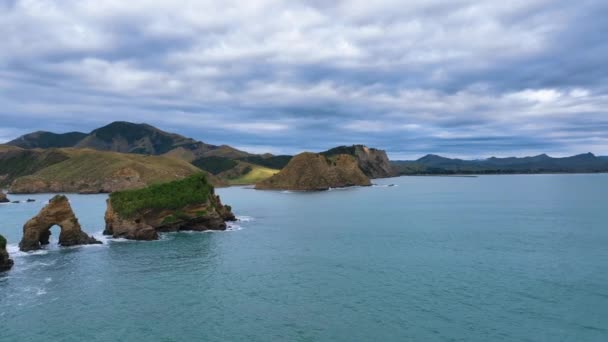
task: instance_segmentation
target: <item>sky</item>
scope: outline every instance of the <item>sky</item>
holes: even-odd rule
[[[292,153],[324,150],[339,145],[362,144],[387,150],[391,159],[413,159],[431,153],[452,157],[473,158],[536,155],[544,152],[556,157],[588,152],[608,156],[608,0],[511,0],[507,1],[431,0],[276,1],[272,0],[231,1],[87,0],[0,0],[0,143],[33,131],[88,131],[117,120],[143,122],[212,144],[228,144],[251,152]]]

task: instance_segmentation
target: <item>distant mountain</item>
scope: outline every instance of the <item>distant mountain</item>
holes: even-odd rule
[[[393,161],[392,164],[398,174],[404,175],[411,174],[490,174],[513,173],[580,173],[608,172],[608,158],[602,157],[597,157],[591,153],[587,153],[569,157],[559,158],[554,158],[544,154],[528,157],[519,158],[517,157],[499,158],[493,157],[481,160],[470,160],[452,159],[430,154],[414,161]]]
[[[351,155],[356,158],[359,167],[369,178],[384,178],[393,176],[394,172],[385,151],[372,148],[362,145],[354,145],[350,146],[339,146],[321,153],[323,155],[328,157],[343,154]]]
[[[87,136],[87,133],[73,132],[59,134],[43,131],[39,131],[27,134],[26,134],[6,144],[24,148],[51,148],[72,147]]]
[[[36,132],[25,135],[7,143],[9,145],[25,148],[39,148],[62,147],[89,148],[97,150],[139,154],[158,155],[168,154],[173,157],[188,161],[207,156],[218,156],[231,158],[251,156],[251,154],[225,145],[219,146],[207,144],[193,139],[184,137],[178,134],[169,133],[147,124],[139,124],[127,122],[117,121],[92,131],[88,134],[77,132],[58,134],[47,132]]]

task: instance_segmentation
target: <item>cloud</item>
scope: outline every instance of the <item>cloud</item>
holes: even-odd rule
[[[146,122],[212,143],[245,146],[256,151],[269,147],[279,153],[326,149],[337,144],[363,143],[387,149],[393,158],[413,158],[430,152],[456,156],[516,155],[547,152],[562,154],[585,152],[608,154],[608,70],[605,66],[608,48],[602,33],[608,31],[608,4],[599,0],[568,1],[518,0],[505,2],[461,0],[454,1],[420,0],[338,1],[334,2],[263,0],[244,2],[134,0],[130,1],[54,0],[0,0],[0,102],[0,139],[8,140],[30,130],[87,131],[116,119]]]

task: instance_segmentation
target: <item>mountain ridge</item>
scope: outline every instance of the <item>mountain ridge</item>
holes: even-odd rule
[[[551,157],[544,153],[535,156],[498,158],[494,157],[475,160],[466,160],[455,158],[448,158],[433,154],[428,154],[416,160],[397,160],[391,162],[398,175],[421,174],[490,174],[513,173],[585,173],[608,172],[608,158],[595,156],[592,152],[565,157]]]
[[[162,130],[146,123],[135,123],[123,121],[115,121],[86,133],[79,132],[57,133],[39,131],[23,135],[6,143],[7,145],[25,148],[64,148],[68,147],[81,148],[89,148],[97,150],[139,154],[160,155],[166,154],[177,149],[183,149],[183,154],[175,153],[170,156],[177,157],[189,161],[202,157],[212,155],[217,156],[244,157],[252,155],[227,145],[213,145]]]

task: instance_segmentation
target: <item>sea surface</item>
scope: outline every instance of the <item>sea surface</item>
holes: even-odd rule
[[[0,275],[0,341],[447,341],[608,341],[608,174],[589,175],[521,175],[466,177],[406,177],[376,180],[377,186],[307,193],[256,190],[238,187],[217,190],[224,202],[231,205],[241,220],[225,232],[199,233],[168,233],[157,242],[135,242],[102,238],[106,195],[68,195],[84,230],[104,240],[103,245],[68,248],[56,247],[59,227],[53,227],[53,242],[48,249],[31,253],[17,252],[23,224],[40,209],[52,194],[10,196],[14,201],[35,198],[37,202],[0,205],[0,234],[7,236],[15,266],[10,272]]]

